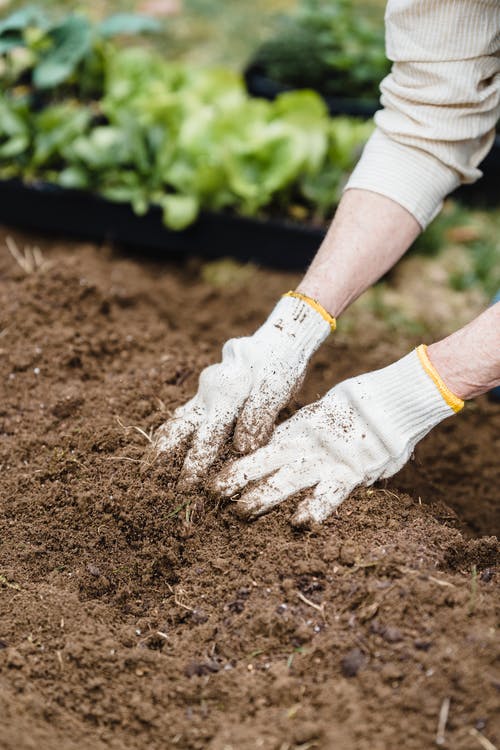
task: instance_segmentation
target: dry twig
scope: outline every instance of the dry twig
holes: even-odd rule
[[[492,743],[480,732],[476,728],[472,728],[468,731],[470,735],[475,738],[484,750],[497,750],[496,746]]]
[[[440,710],[438,720],[438,724],[436,738],[436,745],[441,745],[445,744],[445,734],[446,726],[448,719],[450,704],[450,698],[446,697],[443,701]]]
[[[18,591],[22,589],[21,588],[20,585],[14,582],[10,582],[3,574],[0,574],[0,583],[8,588],[10,588]]]
[[[117,457],[106,457],[105,460],[112,461],[127,461],[137,463],[142,463],[142,459],[135,459],[130,457],[124,456],[119,456]]]
[[[324,620],[326,620],[325,609],[324,610],[325,604],[323,603],[319,605],[305,597],[301,592],[297,592],[297,597],[304,603],[318,611],[322,616]]]
[[[121,417],[115,416],[116,420],[120,426],[124,431],[134,430],[140,434],[151,444],[153,444],[153,440],[152,435],[145,432],[141,427],[133,425],[125,425],[120,418]]]
[[[27,275],[34,273],[36,271],[48,266],[49,264],[44,258],[39,246],[25,246],[23,251],[19,249],[13,237],[7,236],[5,241],[8,250],[15,261]]]
[[[183,603],[178,599],[176,590],[168,583],[167,582],[167,586],[173,595],[175,604],[180,607],[190,612],[194,612],[196,610],[195,609]],[[182,593],[182,588],[181,591]]]

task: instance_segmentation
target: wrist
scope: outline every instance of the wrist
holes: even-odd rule
[[[485,393],[495,386],[498,382],[490,377],[478,378],[479,368],[474,368],[474,363],[461,361],[462,355],[457,358],[453,343],[449,338],[442,341],[437,342],[428,347],[427,351],[429,359],[448,387],[460,398],[464,400],[469,400]]]
[[[308,358],[314,353],[330,334],[334,325],[334,321],[324,314],[312,300],[305,300],[302,296],[288,293],[282,296],[271,313],[265,324],[256,334],[257,338],[264,333],[267,337],[269,331],[273,332],[274,346],[275,351],[283,346],[290,351],[294,351]]]
[[[332,333],[336,330],[336,318],[330,314],[326,308],[323,305],[320,299],[314,296],[311,296],[299,290],[291,291],[284,294],[283,297],[295,298],[303,302],[314,310],[327,322]]]
[[[429,360],[449,389],[460,398],[465,399],[471,398],[471,389],[457,366],[456,361],[448,350],[448,346],[442,346],[443,342],[438,342],[427,347],[427,354]]]
[[[313,278],[306,278],[296,287],[296,292],[316,301],[322,306],[335,321],[341,314],[359,295],[358,290],[354,289],[335,289],[330,286],[326,289],[321,281],[314,278],[317,274],[312,274]]]
[[[365,414],[367,423],[380,425],[381,430],[394,437],[395,443],[391,450],[396,453],[401,440],[405,441],[408,446],[412,446],[440,422],[463,408],[463,402],[447,389],[428,360],[424,347],[419,347],[401,359],[384,368],[346,382],[352,402]]]

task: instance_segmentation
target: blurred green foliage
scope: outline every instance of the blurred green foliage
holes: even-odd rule
[[[464,290],[474,287],[481,287],[490,297],[500,290],[500,211],[473,211],[456,202],[449,201],[442,212],[430,225],[414,244],[412,251],[429,256],[436,256],[446,247],[458,246],[466,251],[467,265],[465,269],[460,267],[450,272],[450,285],[457,290]]]
[[[373,124],[340,117],[331,120],[320,96],[310,91],[287,93],[272,102],[250,98],[245,92],[241,76],[225,68],[203,67],[170,62],[139,44],[119,49],[108,41],[109,33],[154,31],[149,21],[136,16],[113,15],[109,20],[94,25],[84,16],[72,14],[56,22],[26,12],[20,22],[18,13],[3,25],[8,32],[14,23],[20,34],[17,43],[4,53],[0,79],[6,92],[0,96],[0,178],[41,179],[59,186],[93,190],[114,201],[130,202],[137,213],[144,213],[152,203],[162,207],[166,225],[181,230],[196,220],[200,209],[219,210],[229,208],[250,216],[264,211],[286,213],[289,204],[301,204],[314,217],[328,217],[340,196],[342,187],[372,129]]]
[[[389,72],[390,64],[385,55],[383,23],[375,23],[348,0],[300,0],[298,7],[292,15],[281,17],[274,35],[259,47],[253,57],[252,64],[262,68],[267,76],[284,85],[301,88],[310,87],[324,94],[350,98],[379,98],[378,86],[383,77]]]
[[[453,288],[457,290],[464,290],[476,286],[482,287],[489,296],[493,297],[500,289],[500,246],[499,233],[494,237],[479,239],[470,244],[468,248],[470,261],[470,268],[465,271],[456,271],[451,274],[450,281]]]

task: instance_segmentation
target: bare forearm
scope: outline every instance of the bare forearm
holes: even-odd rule
[[[398,261],[421,231],[420,226],[411,214],[391,199],[369,191],[353,189],[345,192],[327,236],[297,290],[317,300],[336,318],[356,299]],[[428,352],[431,361],[451,391],[464,400],[473,398],[500,384],[500,302],[463,328],[429,347]]]
[[[369,287],[388,271],[403,255],[421,231],[420,225],[409,212],[391,199],[370,191],[353,189],[345,192],[328,233],[304,278],[298,287],[298,291],[316,299],[336,318]]]
[[[466,326],[441,341],[429,346],[428,355],[432,363],[446,384],[454,394],[465,400],[473,398],[484,393],[500,384],[500,302],[487,310]]]

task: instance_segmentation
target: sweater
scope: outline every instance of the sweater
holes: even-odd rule
[[[381,83],[381,108],[375,115],[376,128],[346,186],[373,191],[392,199],[409,211],[424,229],[440,210],[444,198],[459,185],[476,181],[482,174],[478,166],[490,149],[495,137],[495,127],[500,115],[500,0],[389,0],[385,13],[387,57],[393,62],[391,72]]]

